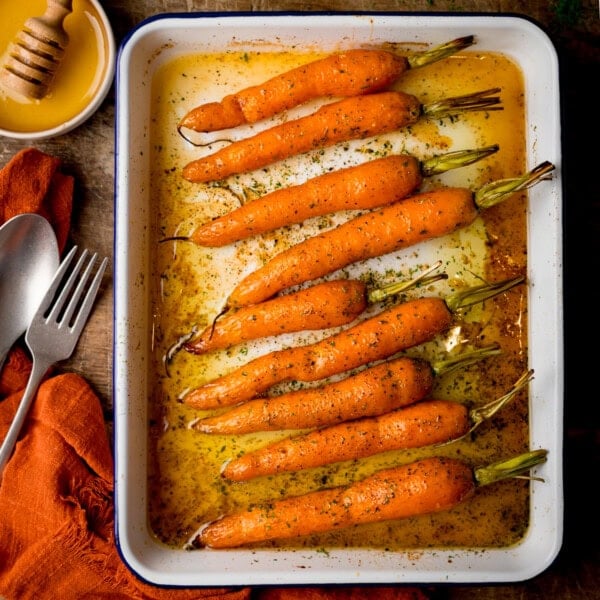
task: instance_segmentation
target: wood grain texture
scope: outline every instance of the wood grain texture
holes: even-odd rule
[[[130,29],[146,18],[164,12],[263,11],[363,11],[515,13],[534,19],[548,32],[558,51],[561,65],[561,97],[563,117],[563,176],[565,184],[565,312],[566,316],[565,475],[565,525],[564,544],[558,557],[546,571],[529,581],[507,585],[473,586],[448,585],[426,588],[431,597],[450,600],[591,600],[600,597],[600,554],[598,550],[598,522],[595,496],[584,488],[600,466],[597,389],[593,386],[582,403],[575,394],[577,378],[593,372],[595,354],[590,343],[581,342],[579,331],[589,340],[597,341],[598,325],[580,305],[584,297],[590,307],[600,303],[600,292],[581,285],[589,279],[589,269],[600,250],[600,205],[596,180],[595,153],[583,153],[583,141],[590,138],[597,103],[589,89],[589,83],[598,79],[600,62],[600,22],[598,0],[566,0],[525,2],[517,0],[359,0],[251,0],[104,0],[103,5],[112,22],[118,44]],[[115,98],[113,89],[98,111],[87,123],[68,134],[35,146],[61,158],[67,171],[75,175],[76,181],[72,234],[72,241],[112,257],[114,213],[114,128]],[[112,263],[101,296],[72,359],[60,365],[61,369],[79,372],[88,379],[103,403],[109,434],[112,426]],[[0,137],[0,165],[4,165],[19,150],[32,144]]]

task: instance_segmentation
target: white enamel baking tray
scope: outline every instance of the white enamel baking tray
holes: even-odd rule
[[[562,486],[563,357],[562,257],[560,120],[558,62],[554,47],[545,33],[531,21],[515,16],[384,14],[230,14],[163,15],[143,22],[129,34],[121,46],[117,69],[114,372],[116,535],[122,558],[139,577],[155,584],[179,586],[352,583],[512,582],[528,579],[545,570],[556,557],[562,542],[563,497]],[[535,471],[545,482],[531,487],[531,524],[520,544],[506,549],[430,550],[406,552],[332,549],[325,553],[316,550],[272,551],[188,551],[164,547],[153,538],[147,520],[147,422],[149,343],[148,287],[150,210],[149,163],[150,84],[154,70],[164,61],[180,53],[223,51],[234,42],[237,50],[257,40],[272,41],[278,49],[306,45],[326,49],[349,45],[397,41],[436,44],[474,33],[478,49],[505,53],[522,67],[526,83],[527,169],[547,160],[556,166],[552,181],[531,189],[528,216],[529,344],[530,366],[536,373],[530,389],[531,406],[530,446],[549,449],[548,461]]]

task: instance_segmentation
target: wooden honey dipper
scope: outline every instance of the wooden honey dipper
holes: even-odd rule
[[[72,12],[72,0],[47,0],[47,7],[45,12],[42,16],[29,18],[8,49],[5,61],[0,70],[0,80],[5,87],[24,96],[35,99],[42,99],[48,92],[69,41],[68,35],[64,29],[63,22],[66,16]]]

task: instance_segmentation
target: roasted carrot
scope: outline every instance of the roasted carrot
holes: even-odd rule
[[[210,351],[229,347],[235,344],[254,339],[304,330],[313,330],[331,328],[349,323],[359,316],[368,306],[366,284],[359,280],[335,280],[321,283],[293,293],[280,296],[259,304],[243,307],[238,310],[220,317],[197,336],[183,345],[186,350],[196,354],[202,354]]]
[[[483,406],[478,406],[469,410],[464,403],[444,400],[427,400],[374,417],[363,418],[326,427],[271,443],[233,459],[225,464],[221,474],[226,478],[235,481],[245,481],[256,477],[300,470],[348,460],[356,460],[389,451],[444,444],[465,437],[509,402],[531,379],[532,371],[528,371],[515,384],[507,394]]]
[[[414,192],[422,183],[424,178],[476,162],[498,151],[499,146],[494,145],[484,148],[451,152],[421,161],[410,155],[393,155],[318,176],[298,185],[281,188],[242,205],[238,208],[195,229],[188,238],[168,238],[173,239],[186,239],[203,246],[218,247],[285,226],[302,222],[309,218],[343,210],[364,210],[395,202]]]
[[[276,539],[287,539],[369,523],[400,519],[449,510],[471,497],[478,487],[506,479],[520,476],[546,461],[547,450],[538,449],[482,467],[474,468],[462,460],[445,457],[432,457],[380,471],[350,485],[311,492],[298,496],[275,500],[224,516],[201,527],[188,542],[187,547],[231,548]]]
[[[208,132],[256,122],[316,98],[328,96],[338,96],[345,97],[376,92],[385,88],[397,80],[409,69],[423,66],[439,60],[470,46],[474,43],[474,36],[465,36],[425,51],[404,56],[377,49],[352,49],[332,54],[305,64],[273,77],[260,85],[251,86],[225,97],[219,102],[211,102],[197,106],[185,115],[178,125],[178,129],[187,128],[202,132]]]
[[[423,297],[405,302],[392,307],[349,328],[311,344],[276,350],[256,358],[227,374],[186,393],[181,400],[194,408],[205,409],[229,406],[248,400],[264,392],[276,384],[288,381],[315,381],[387,358],[398,352],[430,340],[450,326],[455,311],[494,296],[524,281],[523,276],[494,284],[473,287],[451,294],[444,299],[435,297]]]
[[[350,264],[396,251],[429,239],[445,235],[471,224],[477,217],[480,211],[500,202],[512,193],[526,189],[544,178],[554,167],[550,162],[544,162],[523,176],[493,182],[482,187],[475,193],[466,188],[445,187],[411,196],[394,204],[380,208],[354,218],[339,226],[307,239],[276,255],[264,265],[244,278],[231,293],[227,301],[227,307],[234,308],[260,302],[289,287],[324,276]]]
[[[412,124],[422,117],[438,118],[452,114],[476,110],[501,110],[499,97],[494,96],[500,89],[492,89],[464,96],[446,99],[429,105],[422,105],[414,95],[393,91],[352,97],[325,105],[307,116],[289,120],[243,139],[235,141],[213,153],[188,163],[183,169],[183,178],[193,182],[207,182],[221,180],[231,175],[255,170],[294,155],[330,146],[338,142],[360,139],[397,130]]]
[[[427,396],[432,390],[434,375],[430,364],[423,359],[402,357],[389,362],[384,362],[341,380],[320,387],[297,390],[270,398],[251,400],[233,408],[225,413],[195,421],[190,427],[205,433],[238,434],[260,431],[313,428],[373,414],[382,414],[400,406],[415,402]]]
[[[497,345],[467,353],[460,360],[432,363],[419,358],[403,356],[387,362],[383,362],[338,381],[313,388],[297,390],[269,398],[251,400],[218,415],[196,420],[190,427],[204,433],[229,434],[240,434],[261,431],[323,427],[361,418],[382,415],[398,408],[421,400],[430,394],[435,376],[456,368],[499,353]],[[315,446],[315,451],[319,452],[319,447]]]
[[[197,335],[195,329],[174,344],[167,354],[167,361],[171,360],[175,352],[181,347],[194,354],[202,354],[219,349],[227,348],[239,343],[255,339],[300,331],[325,329],[348,324],[357,318],[369,305],[386,299],[425,282],[429,283],[447,277],[443,274],[437,275],[428,274],[440,266],[440,261],[432,267],[422,272],[411,280],[395,282],[376,288],[369,289],[366,283],[360,280],[334,280],[320,283],[292,293],[281,295],[261,303],[244,307],[218,316],[214,323],[208,326]]]

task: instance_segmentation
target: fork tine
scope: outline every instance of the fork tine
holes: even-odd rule
[[[81,305],[80,309],[72,326],[72,329],[75,333],[79,333],[83,328],[87,320],[94,303],[97,294],[109,259],[106,256],[101,263]],[[88,272],[95,261],[97,255],[95,253],[88,268]]]
[[[77,307],[86,285],[97,257],[95,252],[89,260],[85,269],[80,276],[80,272],[83,267],[84,262],[88,256],[88,251],[84,250],[66,284],[60,299],[63,303],[63,294],[68,295],[72,288],[77,278],[79,278],[77,285],[71,295],[68,303],[63,313],[59,328],[64,325],[68,326],[73,315]]]
[[[48,289],[46,294],[37,311],[37,315],[41,314],[43,315],[48,310],[52,303],[58,289],[71,262],[77,250],[77,246],[74,246],[61,262]]]
[[[80,273],[89,254],[88,250],[84,249],[69,275],[66,277],[67,271],[79,247],[74,246],[61,263],[48,292],[47,298],[37,311],[43,314],[48,313],[45,317],[45,322],[56,321],[59,329],[67,327],[76,310],[79,306],[76,320],[71,329],[82,328],[91,310],[105,271],[109,258],[104,258],[97,271],[83,300],[80,302],[98,255],[94,252],[80,277]],[[63,311],[59,322],[56,317]],[[58,288],[62,283],[62,287],[57,295]],[[66,309],[62,310],[66,303]]]
[[[54,298],[51,310],[46,317],[47,321],[56,320],[57,315],[61,312],[67,300],[71,299],[63,316],[62,322],[68,322],[70,317],[69,310],[72,315],[73,310],[82,290],[82,284],[80,282],[73,293],[72,292],[88,253],[85,248],[64,283],[62,282],[66,275],[66,271],[57,278],[62,284],[62,288],[58,296]],[[71,251],[65,260],[70,264],[72,259],[72,254],[74,255],[77,249],[76,245]]]

